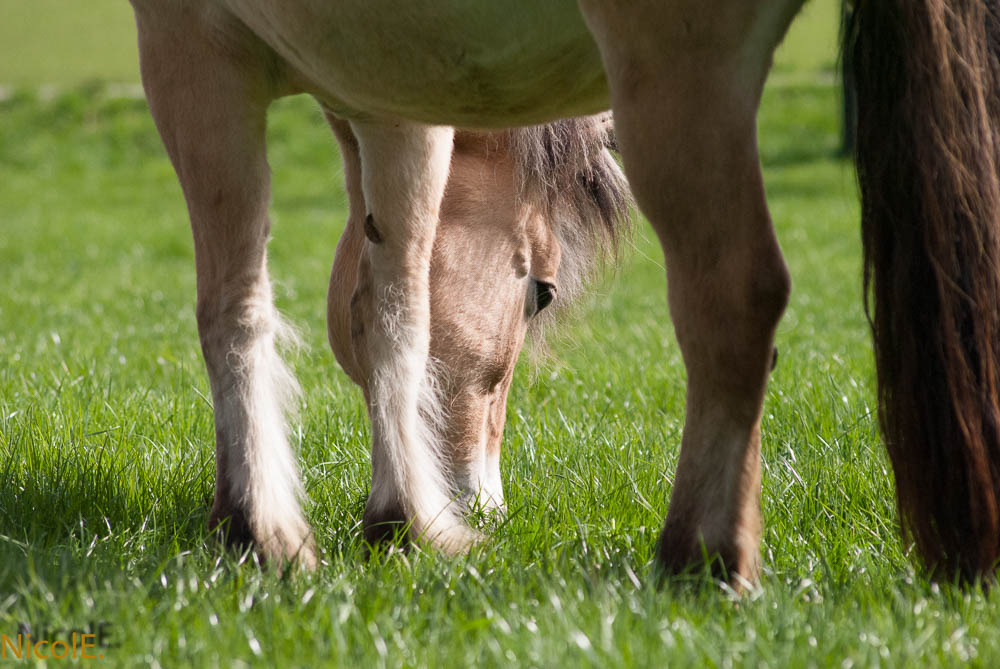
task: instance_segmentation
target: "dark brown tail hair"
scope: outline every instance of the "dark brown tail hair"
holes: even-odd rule
[[[856,157],[862,201],[865,297],[874,338],[881,423],[896,479],[899,511],[905,537],[912,539],[925,564],[937,578],[992,579],[1000,554],[1000,178],[1000,11],[996,0],[856,0],[856,28],[847,41],[857,86],[858,126]]]

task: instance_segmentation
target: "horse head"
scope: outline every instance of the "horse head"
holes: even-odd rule
[[[498,468],[507,398],[517,361],[530,331],[539,339],[542,325],[579,295],[588,276],[615,248],[626,229],[630,200],[624,178],[612,154],[613,136],[609,114],[528,128],[491,132],[457,131],[449,176],[435,237],[429,277],[431,320],[430,360],[425,384],[434,391],[422,410],[433,417],[453,492],[480,509],[502,508],[504,497]],[[367,215],[360,187],[360,157],[348,123],[330,120],[342,148],[351,212],[334,261],[328,303],[330,345],[344,370],[363,390],[370,407],[372,367],[362,344],[377,315],[371,287],[371,266],[364,245],[379,243],[378,224]],[[402,511],[366,518],[366,535],[372,540],[386,533],[371,526],[404,522]]]

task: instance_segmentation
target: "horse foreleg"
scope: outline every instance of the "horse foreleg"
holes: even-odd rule
[[[286,436],[284,413],[297,394],[296,382],[275,351],[275,342],[285,329],[274,306],[266,264],[268,224],[269,174],[265,156],[265,111],[271,98],[255,68],[254,49],[226,51],[194,20],[194,14],[178,11],[176,15],[147,8],[137,11],[143,80],[153,115],[181,183],[188,206],[195,245],[197,276],[197,323],[212,390],[215,419],[217,479],[210,524],[219,528],[231,544],[252,545],[265,560],[296,560],[309,567],[316,562],[312,536],[300,506],[301,486],[296,462]]]
[[[442,408],[428,369],[430,334],[429,274],[432,248],[451,157],[453,129],[403,123],[352,123],[360,154],[364,197],[367,207],[365,230],[366,240],[361,258],[357,288],[351,304],[355,358],[367,381],[367,399],[372,425],[372,488],[364,516],[366,538],[373,543],[409,523],[409,534],[449,553],[464,551],[477,537],[460,516],[440,449],[441,431],[437,420]]]
[[[666,261],[670,312],[688,373],[686,416],[681,452],[667,518],[658,547],[659,562],[669,571],[681,571],[708,559],[730,579],[753,579],[758,569],[760,529],[760,419],[765,386],[772,362],[774,331],[788,299],[789,278],[766,207],[755,137],[756,110],[771,51],[794,12],[793,1],[784,8],[743,1],[676,2],[669,13],[653,3],[638,2],[628,10],[605,11],[609,3],[583,1],[608,71],[617,132],[627,174],[639,204],[660,238]]]

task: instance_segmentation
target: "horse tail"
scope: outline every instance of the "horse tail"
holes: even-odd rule
[[[855,30],[846,43],[857,87],[858,121],[856,160],[861,194],[865,300],[874,339],[880,421],[894,470],[901,526],[934,577],[991,578],[1000,556],[1000,179],[1000,8],[995,0],[856,0]]]

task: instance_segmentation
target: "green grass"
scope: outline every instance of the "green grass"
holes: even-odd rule
[[[802,75],[832,72],[836,68],[839,55],[838,32],[841,15],[841,0],[807,0],[775,55],[774,72],[778,74],[795,74]]]
[[[131,6],[127,0],[0,0],[0,85],[72,84],[84,80],[97,79],[128,83],[138,82],[139,74],[134,20]]]
[[[872,415],[874,391],[870,348],[861,304],[858,214],[852,169],[838,158],[837,93],[833,87],[804,78],[768,89],[759,126],[770,203],[796,287],[778,335],[780,358],[765,403],[763,577],[760,589],[736,602],[711,580],[695,577],[657,589],[649,560],[669,496],[683,418],[683,366],[669,328],[661,254],[645,227],[618,272],[598,285],[554,343],[555,360],[537,371],[522,363],[511,395],[502,464],[510,518],[469,558],[449,560],[428,553],[364,558],[359,523],[369,481],[368,427],[361,399],[327,351],[324,320],[326,279],[347,206],[334,145],[311,102],[295,98],[275,106],[270,129],[274,182],[272,266],[279,306],[306,332],[307,347],[293,362],[306,394],[294,433],[311,502],[308,510],[326,561],[316,574],[286,579],[237,561],[213,547],[205,528],[214,475],[212,419],[195,326],[193,256],[182,195],[142,101],[109,99],[98,87],[70,87],[50,100],[25,89],[0,103],[0,557],[0,634],[14,634],[22,621],[56,629],[109,620],[117,646],[104,651],[111,665],[414,666],[926,666],[1000,662],[997,596],[931,585],[915,573],[898,533],[891,477]],[[12,76],[12,62],[1,57],[0,81],[48,81],[39,69]],[[1,0],[5,18],[28,4]],[[830,67],[829,52],[814,67]]]

